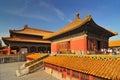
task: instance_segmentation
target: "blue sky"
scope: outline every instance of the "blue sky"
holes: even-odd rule
[[[26,24],[30,27],[47,30],[54,31],[58,30],[62,28],[75,19],[75,16],[76,12],[79,12],[81,20],[82,19],[84,19],[86,15],[92,14],[92,17],[97,24],[109,30],[111,30],[120,33],[120,0],[58,0],[60,1],[56,0],[0,0],[0,37],[1,37],[9,36],[9,29],[22,29],[25,24]],[[112,40],[120,39],[120,36],[118,35],[109,39]]]

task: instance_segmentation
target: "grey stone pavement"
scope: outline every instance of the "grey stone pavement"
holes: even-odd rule
[[[0,64],[0,80],[59,80],[54,77],[46,73],[43,69],[42,67],[41,69],[29,74],[19,77],[17,77],[15,73],[16,71],[24,62],[13,62],[15,63],[10,63]]]

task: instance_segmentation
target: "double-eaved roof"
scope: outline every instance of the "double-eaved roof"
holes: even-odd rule
[[[31,28],[26,25],[25,24],[24,29],[18,30],[10,30],[10,34],[11,33],[24,34],[29,35],[42,36],[46,36],[48,34],[52,34],[54,32],[50,31],[44,30],[33,28]]]
[[[24,29],[18,30],[9,30],[10,32],[10,34],[17,34],[28,35],[29,36],[30,34],[31,38],[28,38],[16,36],[15,35],[8,37],[2,37],[3,41],[7,44],[9,44],[6,42],[24,42],[37,43],[51,43],[49,40],[41,39],[32,38],[32,36],[36,36],[41,37],[42,36],[43,37],[49,34],[52,34],[53,32],[45,30],[38,29],[34,28],[31,28],[26,25],[25,24]]]

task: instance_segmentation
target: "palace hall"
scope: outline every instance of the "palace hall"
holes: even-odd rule
[[[66,26],[59,30],[54,32],[50,31],[32,28],[27,25],[25,25],[23,29],[19,30],[9,30],[10,34],[10,37],[2,37],[2,40],[6,43],[4,44],[9,45],[9,52],[11,49],[11,54],[13,50],[16,50],[16,54],[19,53],[33,53],[26,55],[26,57],[27,61],[16,70],[16,75],[22,77],[20,76],[26,75],[35,71],[43,68],[43,70],[51,76],[53,76],[59,80],[120,80],[120,56],[112,55],[105,55],[101,53],[101,49],[107,49],[109,46],[109,38],[118,34],[119,33],[108,30],[97,24],[95,22],[92,18],[91,15],[87,15],[84,19],[79,18],[79,13],[76,13],[76,16],[74,20],[66,25]],[[49,54],[44,54],[46,53],[51,53]],[[87,55],[87,54],[91,54],[92,55]],[[97,54],[99,55],[94,55]]]
[[[55,32],[51,35],[46,36],[43,38],[51,41],[51,52],[58,52],[65,53],[70,51],[74,53],[80,53],[84,54],[88,52],[89,51],[90,53],[94,53],[99,52],[101,48],[108,48],[108,44],[109,38],[115,35],[117,35],[117,32],[113,32],[102,27],[95,23],[91,16],[89,15],[84,18],[85,19],[80,19],[79,14],[80,13],[76,13],[76,17],[75,20],[74,20],[63,28]]]
[[[43,37],[48,34],[51,34],[54,33],[50,31],[37,29],[28,27],[28,25],[26,25],[25,24],[24,29],[18,30],[9,30],[10,34],[10,37],[2,37],[2,38],[6,45],[10,45],[11,49],[12,50],[16,50],[17,52],[28,53],[33,53],[35,52],[48,53],[46,52],[50,51],[50,46],[51,42],[48,40],[44,40]]]
[[[87,54],[88,52],[91,53],[99,53],[102,48],[108,48],[108,44],[109,38],[118,34],[117,32],[114,32],[106,29],[102,27],[95,23],[96,22],[92,19],[91,15],[87,15],[84,19],[82,19],[79,17],[79,13],[76,13],[76,18],[71,22],[67,25],[61,29],[57,31],[53,32],[50,31],[37,29],[28,27],[29,26],[25,25],[24,29],[20,30],[10,30],[10,37],[4,37],[2,38],[5,43],[6,44],[11,46],[11,50],[17,50],[17,52],[22,51],[26,53],[37,52],[43,52],[60,53],[72,53]]]

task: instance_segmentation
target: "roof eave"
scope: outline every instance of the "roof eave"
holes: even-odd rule
[[[53,35],[49,36],[46,36],[42,38],[44,39],[49,39],[54,37],[65,33],[73,30],[79,27],[80,27],[91,20],[91,18],[92,20],[91,15],[87,15],[89,16],[86,16],[82,23],[68,30],[66,30],[60,33],[54,32]],[[72,22],[71,21],[71,23],[72,23]]]
[[[38,43],[52,43],[49,41],[44,41],[46,42],[42,41],[44,42],[40,41],[42,42],[38,41],[31,41],[19,40],[13,40],[15,39],[11,40],[10,41],[10,37],[2,37],[2,39],[5,43],[6,41],[13,42],[25,42]]]

